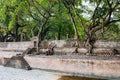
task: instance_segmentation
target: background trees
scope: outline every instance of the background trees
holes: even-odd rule
[[[2,31],[3,31],[4,28],[4,32],[5,30],[4,35],[1,31],[1,35],[2,33],[5,37],[7,34],[7,32],[10,32],[12,37],[13,37],[14,41],[27,40],[34,36],[39,36],[39,40],[41,37],[42,41],[44,39],[66,39],[68,34],[70,39],[71,38],[73,37],[73,32],[74,32],[70,21],[66,11],[65,10],[63,4],[62,5],[59,1],[49,0],[14,0],[10,1],[6,0],[1,0],[0,5],[1,9],[0,7],[0,20],[1,24],[0,26]],[[26,38],[25,36],[26,34]],[[4,39],[3,41],[5,41]]]
[[[12,36],[14,41],[19,41],[20,40],[19,35],[19,31],[18,31],[20,27],[24,27],[26,24],[25,15],[26,17],[25,12],[25,7],[24,9],[25,4],[24,1],[16,0],[8,1],[10,0],[1,0],[0,3],[1,3],[0,8],[1,6],[0,11],[1,12],[0,15],[1,19],[0,20],[1,24],[4,24],[0,26],[2,27],[0,28],[4,28],[6,31],[6,33],[2,34],[5,36],[5,40],[4,40],[5,42],[7,38],[8,40],[8,35],[11,35]]]
[[[59,39],[57,40],[70,38],[79,39],[82,41],[86,42],[86,45],[85,45],[88,49],[88,53],[91,54],[92,52],[93,46],[95,41],[100,39],[105,40],[120,40],[120,22],[119,24],[120,18],[120,1],[118,0],[91,0],[10,0],[12,1],[6,0],[0,0],[0,41],[17,41],[30,40],[31,37],[37,36],[39,43],[41,40],[48,39]]]

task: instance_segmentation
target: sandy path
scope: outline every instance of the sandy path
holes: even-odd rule
[[[29,71],[20,69],[8,68],[1,66],[0,67],[0,80],[58,80],[59,76],[58,76],[54,74],[49,72],[42,71],[38,70],[40,71],[36,70],[31,70]]]

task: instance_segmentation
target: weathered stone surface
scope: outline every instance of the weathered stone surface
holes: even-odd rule
[[[52,41],[44,41],[43,40],[41,49],[47,49],[47,46],[49,49],[49,45],[52,44],[56,45],[54,49],[53,48],[54,54],[64,54],[62,55],[72,53],[74,52],[75,54],[76,52],[80,54],[88,53],[87,52],[87,50],[84,46],[83,42],[74,40],[54,40]],[[93,49],[93,53],[98,54],[108,54],[113,55],[117,53],[118,55],[120,52],[120,41],[96,41],[95,45],[93,46],[96,48]],[[79,46],[77,49],[75,49],[77,42]],[[40,49],[41,53],[43,52],[44,54],[44,51],[41,51]]]
[[[4,66],[9,67],[17,68],[30,70],[31,68],[27,61],[22,57],[24,56],[20,56],[16,55],[18,56],[14,56],[9,59],[4,65]]]
[[[53,40],[48,42],[50,43],[48,44],[55,44],[57,48],[58,47],[64,47],[66,43],[65,40]]]
[[[62,48],[53,48],[53,54],[58,55],[65,55],[71,53],[77,53],[77,48],[76,47],[64,48],[66,47]],[[51,49],[39,49],[39,54],[46,54],[44,55],[49,54],[50,50]]]
[[[49,41],[43,41],[41,44],[43,49],[45,46],[45,48],[49,46],[51,44],[56,44],[56,47],[60,47],[58,48],[65,47],[76,47],[77,41],[79,46],[80,47],[84,47],[84,46],[83,42],[74,40],[53,40]],[[120,48],[120,41],[96,41],[94,47],[99,48]]]
[[[34,48],[28,48],[24,51],[23,52],[22,54],[24,55],[27,54],[31,54],[37,50]]]
[[[95,47],[100,48],[120,48],[120,41],[96,41],[95,46]]]
[[[77,42],[78,42],[80,47],[84,47],[83,42],[79,41],[71,40],[54,40],[48,41],[50,40],[46,41],[42,41],[41,46],[40,47],[45,49],[49,47],[50,44],[55,44],[57,48],[58,47],[60,48],[63,47],[75,47],[76,43]],[[29,41],[27,42],[4,42],[6,43],[0,42],[0,50],[4,49],[7,50],[9,49],[10,51],[10,49],[17,50],[15,49],[20,50],[25,50],[30,47],[34,47],[34,42]],[[96,41],[95,46],[97,48],[120,48],[120,41]]]
[[[43,40],[45,41],[42,41],[41,45],[40,43],[40,48],[42,48],[47,49],[49,46],[49,41]]]
[[[69,47],[65,47],[61,48],[54,48],[53,51],[55,55],[68,55],[70,53],[76,53],[83,54],[87,53],[87,49],[85,48]],[[120,54],[120,49],[118,48],[114,49],[110,48],[95,48],[93,49],[93,53],[94,53],[98,55],[110,54],[111,55],[116,55]],[[50,49],[40,49],[39,52],[39,54],[47,54],[48,53]]]
[[[87,53],[87,49],[85,48],[78,48],[78,53],[83,54]]]
[[[2,57],[0,57],[0,65],[3,65],[4,63],[4,58]]]
[[[120,60],[107,60],[106,58],[104,59],[83,59],[69,58],[71,57],[67,58],[61,58],[63,57],[58,58],[60,57],[56,58],[58,57],[53,58],[45,57],[30,57],[26,56],[25,59],[27,60],[31,67],[35,68],[46,69],[51,70],[55,70],[64,72],[68,73],[72,73],[73,76],[74,74],[79,75],[90,76],[94,77],[98,76],[104,78],[111,78],[109,79],[116,78],[120,78]]]
[[[54,48],[54,53],[57,54],[62,54],[73,53],[77,53],[77,48],[75,47],[67,48],[63,47],[65,48]]]
[[[51,49],[53,53],[54,51],[54,54],[59,54],[64,53],[62,54],[72,53],[78,51],[78,53],[86,53],[87,51],[87,49],[85,49],[83,43],[81,41],[71,40],[48,40],[50,41],[44,40],[46,41],[42,41],[40,47],[40,53],[37,54],[45,54],[51,52]],[[34,46],[34,42],[30,41],[32,42],[29,41],[27,42],[10,42],[0,43],[0,51],[9,52],[14,52],[18,53],[16,52],[21,52],[21,53],[25,51],[25,53],[27,53],[31,54],[32,51],[35,52],[32,50],[31,50]],[[101,53],[99,52],[104,53],[108,53],[106,52],[110,53],[108,52],[112,53],[111,49],[115,49],[119,52],[117,53],[120,53],[120,41],[96,41],[95,46],[94,44],[95,49],[92,51],[95,53]],[[75,49],[74,49],[77,43],[79,44],[79,48],[75,51]],[[54,47],[53,48],[53,49],[50,48],[51,46],[56,46]],[[31,49],[29,50],[27,52],[27,49]],[[101,48],[105,48],[106,49],[101,49]]]
[[[16,51],[20,51],[20,52],[25,50],[30,47],[33,47],[33,44],[29,41],[27,42],[0,42],[0,51],[14,51],[12,52]]]
[[[50,50],[48,49],[39,49],[40,54],[44,54],[48,52]]]

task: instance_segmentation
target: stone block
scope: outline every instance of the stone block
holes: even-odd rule
[[[9,59],[4,65],[6,67],[20,68],[21,69],[31,70],[31,68],[27,61],[22,57],[24,56],[20,56],[16,55],[18,56],[14,56]]]

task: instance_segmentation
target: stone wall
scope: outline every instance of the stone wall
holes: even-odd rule
[[[18,50],[22,49],[20,50],[25,50],[27,48],[34,47],[34,42],[32,41],[29,41],[25,42],[0,42],[0,50],[5,49],[3,50],[7,49],[5,50],[10,49],[8,50],[13,49],[14,51],[14,49]],[[52,40],[46,41],[47,40],[43,41],[42,42],[40,46],[40,47],[45,49],[48,48],[53,45],[57,45],[55,46],[59,48],[68,47],[76,47],[77,41],[71,40]],[[120,41],[98,41],[95,43],[95,47],[98,48],[120,48]],[[79,41],[78,44],[79,42],[79,46],[83,48],[84,46],[84,44],[83,43]]]
[[[32,44],[29,40],[28,42],[0,42],[0,51],[13,51],[11,50],[15,51],[14,50],[18,51],[22,50],[23,51],[30,47],[33,47],[33,42]]]
[[[57,45],[55,46],[59,48],[64,47],[76,47],[77,41],[71,40],[52,40],[48,41],[44,41],[41,43],[41,47],[43,48],[47,48],[50,47],[48,46],[52,44]],[[120,48],[120,41],[96,41],[95,45],[93,45],[97,48]],[[83,43],[79,41],[78,43],[80,47],[84,47],[84,44]]]
[[[98,41],[95,43],[95,47],[102,48],[120,48],[120,41]]]
[[[50,41],[45,40],[44,42],[43,40],[40,46],[40,51],[39,49],[40,53],[38,54],[43,54],[41,53],[45,54],[46,52],[49,53],[51,48],[51,47],[55,46],[53,50],[54,53],[57,54],[55,53],[59,54],[74,53],[86,53],[87,51],[87,49],[85,49],[83,42],[72,40],[48,40]],[[26,42],[1,42],[0,45],[0,49],[1,53],[5,53],[6,50],[7,54],[9,52],[10,54],[11,50],[13,52],[17,52],[15,53],[20,52],[22,52],[28,49],[28,48],[32,49],[31,48],[35,47],[34,41],[30,41]],[[120,51],[120,41],[97,41],[94,46],[95,47],[94,52],[95,53],[107,53],[109,51],[110,53],[114,50],[112,49],[116,49],[119,53]],[[76,47],[78,42],[79,46],[79,48]],[[5,52],[2,52],[3,51]]]
[[[2,57],[5,58],[3,57],[7,58],[11,58],[12,56],[16,56],[18,54],[23,54],[23,52],[25,52],[28,48],[33,47],[33,44],[29,41],[27,42],[0,42],[0,57]],[[0,63],[0,64],[3,63],[5,62],[1,62]],[[0,60],[0,61],[4,60],[1,58],[2,60]]]
[[[87,49],[84,47],[84,43],[80,41],[70,40],[51,40],[49,41],[42,41],[42,42],[40,46],[40,53],[44,53],[43,54],[49,51],[50,47],[55,45],[54,50],[53,48],[54,54],[64,54],[77,53],[81,53],[79,54],[83,53],[87,53]],[[94,47],[93,53],[94,53],[103,54],[101,55],[106,54],[113,55],[117,53],[117,54],[120,53],[120,41],[96,41],[94,45],[95,49]],[[79,48],[77,48],[77,47],[77,42],[79,46]]]
[[[96,58],[90,59],[89,59],[90,57],[83,58],[83,55],[81,58],[77,59],[76,57],[74,58],[68,57],[70,58],[60,57],[61,58],[57,57],[30,57],[26,56],[25,58],[27,62],[28,62],[31,67],[45,70],[50,70],[66,73],[66,74],[69,73],[73,76],[73,75],[76,76],[80,76],[93,77],[97,77],[101,78],[106,79],[119,78],[120,80],[120,60],[111,60],[113,59],[109,60],[105,58],[103,59]],[[117,80],[119,79],[115,79]]]

